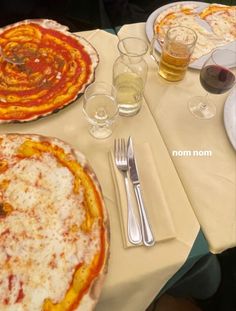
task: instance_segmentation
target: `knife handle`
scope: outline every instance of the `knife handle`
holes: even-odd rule
[[[139,208],[140,219],[141,223],[141,229],[143,237],[143,241],[144,245],[149,246],[153,246],[155,242],[153,234],[149,223],[143,201],[141,191],[140,185],[134,185],[134,187],[135,193]]]
[[[128,214],[128,235],[129,241],[133,244],[140,244],[140,243],[142,240],[141,232],[140,231],[140,227],[136,219],[133,208],[132,203],[129,185],[127,174],[124,174],[124,178],[126,193],[127,202]]]

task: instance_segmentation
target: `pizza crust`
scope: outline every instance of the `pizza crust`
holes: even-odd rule
[[[102,288],[104,284],[106,277],[108,266],[108,255],[107,260],[104,266],[103,272],[99,274],[99,275],[92,283],[87,293],[83,298],[79,306],[76,310],[77,311],[91,311],[95,308],[97,303],[98,303]]]
[[[87,293],[83,298],[80,304],[80,305],[76,311],[89,311],[94,309],[99,299],[108,271],[108,265],[110,254],[109,242],[110,240],[110,224],[108,214],[106,211],[104,218],[104,224],[107,229],[106,232],[106,239],[107,243],[106,248],[106,253],[104,263],[99,274],[93,281],[91,284]],[[87,161],[85,157],[84,156],[82,161],[81,153],[74,149],[73,150],[75,153],[77,158],[80,158],[82,163],[85,170],[91,177],[98,190],[98,191],[102,196],[102,189],[96,175],[90,165]],[[104,212],[106,209],[105,204],[103,199],[102,198],[103,210]]]
[[[107,229],[106,232],[106,251],[104,263],[99,274],[98,275],[93,281],[90,286],[87,293],[82,299],[76,311],[93,311],[99,299],[108,271],[108,265],[110,254],[109,242],[110,240],[110,224],[109,219],[107,211],[104,218],[104,224]],[[97,188],[99,193],[102,193],[102,190],[98,180],[90,165],[88,163],[84,157],[84,167],[87,172],[92,177],[93,181]],[[76,150],[74,150],[78,158],[81,158],[81,154]],[[103,210],[107,209],[105,207],[104,200],[102,200],[103,204]]]
[[[28,19],[26,20],[20,21],[0,28],[0,34],[5,31],[11,29],[13,28],[11,27],[18,27],[16,26],[26,25],[31,23],[35,23],[40,25],[45,28],[52,29],[54,29],[60,31],[68,32],[69,28],[68,26],[62,25],[57,22],[53,20],[47,19]]]

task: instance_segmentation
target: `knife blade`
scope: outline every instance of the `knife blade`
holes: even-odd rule
[[[130,136],[128,139],[127,152],[129,167],[129,171],[130,179],[133,185],[136,199],[137,200],[140,219],[142,236],[144,245],[148,246],[152,246],[155,242],[154,238],[145,208],[142,196],[140,183],[138,169],[136,163],[132,139]]]

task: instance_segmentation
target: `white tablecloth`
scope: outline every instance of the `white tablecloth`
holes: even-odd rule
[[[109,213],[111,235],[109,269],[100,300],[95,311],[144,311],[159,291],[184,263],[188,256],[199,230],[199,225],[174,166],[165,144],[162,139],[159,130],[147,103],[144,104],[139,114],[131,118],[120,117],[113,135],[107,140],[96,140],[89,135],[87,124],[82,112],[82,98],[57,113],[33,122],[22,124],[10,124],[0,125],[0,133],[12,132],[27,133],[36,133],[51,136],[55,136],[71,144],[85,154],[97,175],[104,193],[105,203]],[[152,150],[159,173],[159,176],[174,223],[176,232],[176,238],[169,241],[158,243],[153,248],[140,247],[127,249],[123,247],[113,181],[108,160],[108,153],[113,147],[114,137],[128,137],[130,134],[138,144],[148,142]],[[96,72],[96,81],[102,81],[112,82],[112,66],[118,54],[117,45],[118,40],[116,36],[100,30],[80,33],[92,43],[99,53],[100,62]]]

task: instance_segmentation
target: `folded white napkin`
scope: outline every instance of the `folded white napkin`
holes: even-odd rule
[[[135,155],[139,173],[142,194],[147,214],[156,242],[175,238],[175,230],[173,221],[168,207],[155,164],[151,149],[148,143],[146,143],[135,146]],[[121,228],[123,243],[125,248],[132,246],[135,246],[128,241],[127,230],[127,205],[125,188],[123,176],[117,168],[115,164],[113,152],[109,152],[109,156],[116,193],[117,202],[119,211]],[[130,181],[130,188],[132,192],[132,202],[139,222],[139,219],[137,203],[134,195],[132,183]]]

